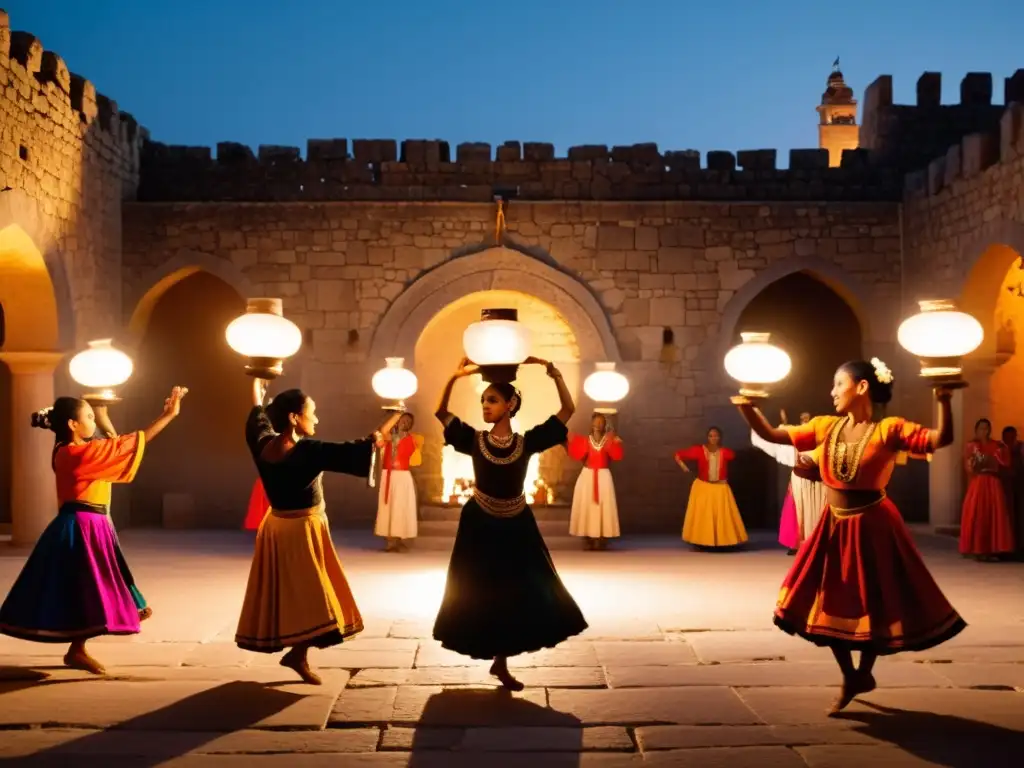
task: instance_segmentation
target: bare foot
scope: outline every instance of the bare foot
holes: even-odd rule
[[[852,702],[856,696],[873,691],[876,687],[876,682],[873,675],[858,672],[853,677],[845,678],[839,695],[829,711],[829,715],[838,714]]]
[[[149,619],[153,614],[152,608],[147,606],[147,607],[139,611],[139,618],[140,622]]]
[[[312,685],[321,685],[322,681],[320,677],[312,671],[305,656],[298,653],[293,649],[285,654],[280,661],[281,666],[291,669],[296,672],[305,683]]]
[[[84,650],[80,650],[69,651],[64,658],[64,663],[68,668],[91,673],[97,675],[104,675],[106,672],[103,666]]]
[[[506,664],[500,664],[496,660],[488,672],[492,675],[497,678],[504,688],[511,691],[522,691],[525,687],[523,683],[514,678],[509,671]]]

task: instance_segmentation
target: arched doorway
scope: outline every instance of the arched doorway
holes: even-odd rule
[[[839,293],[813,275],[805,272],[795,272],[782,277],[763,288],[742,310],[736,323],[733,343],[738,343],[741,330],[771,332],[773,341],[789,353],[793,364],[791,374],[773,389],[773,394],[765,408],[766,417],[777,424],[781,419],[780,411],[785,410],[789,423],[796,423],[803,411],[814,415],[831,413],[833,409],[829,394],[835,369],[846,360],[862,358],[862,328],[856,312]],[[740,451],[732,477],[736,498],[749,527],[772,527],[777,525],[781,503],[788,485],[789,471],[750,446],[749,431],[738,421],[739,433],[730,434],[729,444]]]
[[[532,330],[534,337],[534,355],[555,363],[562,372],[569,390],[578,402],[581,383],[580,347],[573,329],[562,315],[548,303],[527,293],[508,290],[481,290],[458,298],[442,308],[426,323],[415,344],[415,367],[421,392],[439,393],[463,355],[461,340],[464,328],[480,319],[481,309],[500,307],[517,308],[520,322]],[[432,416],[434,402],[422,402],[415,429],[426,436],[423,465],[418,473],[421,498],[427,503],[447,502],[455,479],[471,477],[471,462],[443,447],[442,428]],[[523,404],[515,425],[522,431],[540,423],[559,410],[557,392],[543,369],[537,366],[523,366],[515,383],[523,394]],[[548,451],[530,468],[551,491],[549,498],[556,503],[568,503],[571,495],[572,470],[563,451]],[[479,396],[486,385],[477,377],[456,384],[450,409],[475,428],[485,428],[480,415]]]
[[[251,405],[250,380],[242,374],[242,362],[226,344],[224,332],[229,322],[245,310],[245,301],[232,286],[207,271],[191,270],[169,285],[166,280],[156,284],[140,301],[133,318],[132,329],[141,340],[135,358],[136,372],[124,389],[132,424],[115,423],[120,430],[147,424],[158,415],[164,399],[174,384],[190,387],[179,418],[149,448],[131,492],[131,524],[137,526],[198,527],[235,527],[241,524],[255,474],[243,437],[244,422]]]

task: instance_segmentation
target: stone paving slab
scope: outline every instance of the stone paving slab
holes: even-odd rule
[[[640,641],[622,642],[594,642],[593,647],[600,664],[607,667],[627,667],[664,666],[695,663],[698,659],[689,644],[684,642],[667,642],[663,640],[655,642]]]
[[[397,689],[392,724],[428,726],[495,727],[579,727],[581,722],[564,712],[547,707],[547,692],[542,689],[528,689],[515,693],[491,689],[444,689],[440,687],[403,686]]]
[[[767,628],[763,630],[747,630],[731,632],[712,631],[682,634],[682,638],[692,647],[699,661],[706,663],[748,662],[781,660],[790,661],[810,661],[821,660],[822,654],[828,652],[800,638],[788,635],[776,629]]]
[[[483,664],[473,667],[448,667],[401,669],[360,669],[347,684],[350,688],[408,685],[419,686],[497,686],[497,681],[489,673],[489,666]],[[607,688],[605,673],[603,667],[528,667],[516,669],[516,677],[527,687],[566,688]]]
[[[925,745],[915,746],[910,749],[894,745],[862,746],[843,746],[831,745],[800,747],[795,749],[809,768],[918,768],[934,768],[941,765],[950,768],[1019,768],[1021,761],[1021,744],[1016,745],[1016,751],[1012,752],[1002,748],[990,749],[981,744],[961,745],[951,745],[947,743],[930,747]]]
[[[636,729],[635,733],[638,744],[643,752],[649,752],[665,750],[721,747],[782,746],[825,744],[875,744],[876,740],[850,727],[820,726],[813,725],[799,726],[693,726],[670,725],[666,726],[645,726]]]
[[[382,733],[381,749],[401,751],[446,750],[488,752],[563,752],[600,751],[635,752],[635,746],[626,729],[613,727],[581,728],[580,727],[534,727],[452,728],[437,727],[389,728]]]
[[[555,648],[541,650],[537,652],[516,656],[509,659],[509,668],[538,667],[589,667],[600,666],[596,652],[592,644],[588,642],[578,641],[565,643]],[[415,661],[415,667],[489,666],[489,662],[476,660],[443,648],[435,641],[421,641]]]
[[[937,664],[921,665],[929,668],[936,674],[950,681],[953,686],[961,688],[982,687],[1008,687],[1024,691],[1024,664],[1006,663],[959,663],[957,664]]]
[[[806,763],[800,755],[785,747],[750,747],[720,748],[658,752],[646,756],[642,763],[643,768],[807,768]]]
[[[46,680],[36,683],[14,681],[0,684],[0,726],[57,725],[99,728],[117,727],[135,730],[200,731],[229,731],[258,728],[322,729],[349,676],[344,670],[325,671],[323,686],[310,686],[300,683],[262,684],[250,681],[232,681],[226,682],[166,679],[141,681],[109,680]]]
[[[549,691],[550,707],[576,717],[585,725],[700,724],[728,725],[757,724],[764,722],[728,687],[699,687],[608,690],[574,690],[562,689]]]
[[[756,663],[690,664],[671,666],[643,666],[621,667],[610,666],[605,670],[611,688],[645,688],[691,686],[771,687],[776,686],[821,686],[835,688],[840,682],[840,674],[835,662],[764,662]],[[936,665],[926,665],[906,663],[888,663],[882,658],[876,668],[876,678],[880,687],[950,687],[954,684],[936,669]]]

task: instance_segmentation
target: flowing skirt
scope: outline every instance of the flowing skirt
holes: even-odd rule
[[[257,534],[253,558],[235,641],[240,648],[256,652],[273,653],[304,642],[322,648],[335,645],[363,630],[363,623],[331,538],[327,517],[323,505],[307,510],[271,511],[264,519]]]
[[[580,474],[574,488],[569,528],[570,535],[592,538],[611,538],[620,536],[620,531],[615,490],[611,472],[609,468],[593,469],[585,466]],[[596,487],[598,501],[594,500]]]
[[[77,502],[64,504],[55,518],[44,530],[0,609],[0,633],[28,641],[63,643],[105,635],[127,635],[140,633],[140,621],[152,614],[137,587],[121,549],[105,506]]]
[[[258,530],[264,518],[268,513],[270,509],[270,502],[265,492],[261,479],[257,478],[252,490],[247,509],[247,513],[243,525],[243,530]]]
[[[691,544],[706,547],[724,547],[735,546],[747,541],[748,536],[730,487],[726,482],[709,483],[696,478],[692,484],[683,526],[682,539]]]
[[[801,541],[796,505],[793,492],[792,482],[787,490],[781,512],[778,541],[782,545],[791,550],[799,548]]]
[[[417,501],[415,483],[411,473],[407,470],[391,470],[389,486],[387,471],[382,474],[379,491],[378,508],[374,531],[376,536],[409,539],[417,537]]]
[[[826,490],[823,482],[806,479],[794,473],[791,479],[791,485],[795,506],[799,540],[801,544],[812,536],[820,522],[826,501]]]
[[[446,648],[475,659],[490,659],[496,656],[512,656],[554,646],[586,629],[587,624],[579,608],[559,578],[529,505],[515,517],[495,517],[484,511],[472,498],[463,508],[449,565],[443,600],[433,630],[433,637]]]
[[[818,645],[857,650],[870,650],[882,655],[927,649],[950,639],[967,627],[965,622],[945,598],[926,567],[896,506],[886,498],[863,511],[838,518],[828,507],[811,539],[800,549],[781,588],[774,617],[775,624],[786,633],[798,635]]]
[[[959,547],[960,553],[966,555],[991,555],[1012,553],[1015,549],[1015,537],[1014,524],[1002,482],[993,474],[972,475],[963,503]]]

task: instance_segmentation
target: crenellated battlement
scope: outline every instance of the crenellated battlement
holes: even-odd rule
[[[863,117],[860,132],[860,146],[876,153],[879,162],[907,172],[921,169],[969,134],[990,132],[997,129],[1006,105],[1016,102],[1024,102],[1024,69],[1020,69],[1003,81],[1003,104],[993,104],[994,79],[991,73],[969,73],[961,79],[959,103],[941,104],[942,74],[937,72],[924,72],[918,80],[915,105],[895,104],[893,100],[893,84],[891,75],[882,75],[867,87],[863,101]]]
[[[92,82],[82,76],[71,73],[59,54],[45,49],[38,37],[28,32],[11,30],[8,13],[0,8],[0,68],[10,71],[8,84],[26,105],[55,123],[60,123],[69,115],[76,116],[81,126],[97,137],[101,145],[114,152],[123,163],[136,168],[138,154],[148,134],[129,113],[121,111],[114,100],[98,92]],[[75,126],[63,125],[69,129]]]
[[[791,149],[788,169],[778,169],[776,150],[710,151],[703,158],[697,150],[661,151],[654,142],[626,146],[584,145],[571,147],[565,157],[557,157],[551,143],[508,141],[494,147],[487,143],[461,143],[454,148],[443,140],[356,139],[311,139],[304,160],[298,147],[262,146],[255,153],[245,144],[220,143],[215,157],[209,147],[187,147],[148,142],[143,147],[140,201],[329,201],[333,200],[490,201],[495,195],[526,200],[898,200],[901,177],[876,163],[868,151],[846,151],[840,168],[829,168],[827,149]]]

